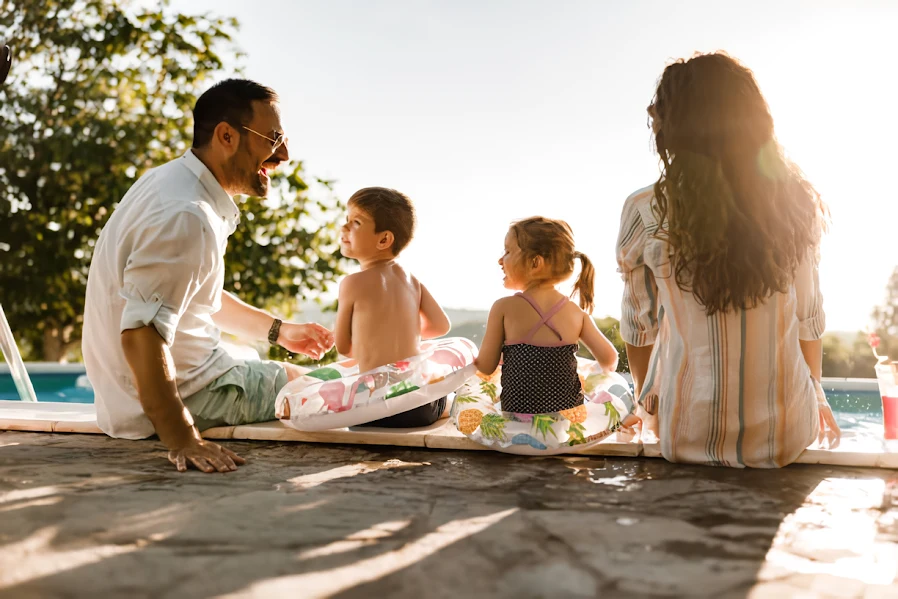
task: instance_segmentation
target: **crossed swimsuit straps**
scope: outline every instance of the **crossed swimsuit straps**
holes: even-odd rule
[[[503,348],[503,364],[501,374],[501,406],[503,411],[530,414],[556,412],[582,405],[584,400],[581,384],[578,376],[576,354],[580,345],[561,343],[563,337],[551,322],[551,318],[563,308],[569,300],[564,297],[544,314],[535,301],[521,293],[515,294],[528,301],[540,316],[540,321],[519,341],[504,343]],[[558,344],[532,344],[532,337],[545,325],[560,339]]]

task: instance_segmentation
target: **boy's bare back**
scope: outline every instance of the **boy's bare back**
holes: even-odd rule
[[[349,199],[346,223],[341,228],[341,251],[345,257],[358,260],[362,271],[345,278],[340,284],[337,319],[335,327],[336,346],[339,353],[357,358],[361,372],[418,355],[419,340],[442,336],[450,330],[450,324],[446,314],[424,286],[394,261],[396,257],[411,239],[414,227],[414,210],[410,200],[395,190],[384,188],[365,188],[357,192]]]
[[[394,261],[347,276],[340,284],[340,302],[351,301],[351,355],[358,360],[361,372],[417,355],[421,332],[420,328],[421,284]]]

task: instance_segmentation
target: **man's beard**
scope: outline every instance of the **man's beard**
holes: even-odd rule
[[[258,197],[266,197],[269,189],[269,180],[264,177],[256,170],[247,173],[247,181],[252,191],[251,195]]]
[[[234,187],[241,194],[259,197],[266,197],[269,190],[269,180],[262,176],[259,171],[250,161],[251,159],[247,156],[235,155],[231,160],[227,168],[233,173],[235,183]]]

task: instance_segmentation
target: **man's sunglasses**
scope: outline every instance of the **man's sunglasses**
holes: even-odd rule
[[[287,143],[288,139],[284,133],[278,133],[275,139],[273,139],[246,126],[241,126],[246,130],[255,134],[267,140],[272,143],[272,153],[276,152],[281,145]]]

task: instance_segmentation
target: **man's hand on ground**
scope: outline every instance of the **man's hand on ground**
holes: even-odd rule
[[[298,323],[284,322],[280,328],[278,340],[279,345],[294,353],[300,353],[317,360],[334,346],[334,336],[332,332],[320,325],[313,323],[302,324]]]
[[[235,471],[238,465],[245,464],[245,460],[232,451],[213,442],[200,439],[196,439],[184,448],[169,450],[168,457],[169,461],[174,464],[179,472],[185,472],[188,467],[188,462],[198,469],[206,473]]]
[[[161,442],[170,449],[168,459],[182,472],[187,470],[189,462],[203,472],[226,472],[236,470],[237,466],[246,462],[234,453],[212,442],[203,440],[194,424],[192,416],[181,400],[176,382],[174,362],[169,349],[153,325],[123,331],[121,337],[123,351],[133,374],[141,407],[153,426]]]

